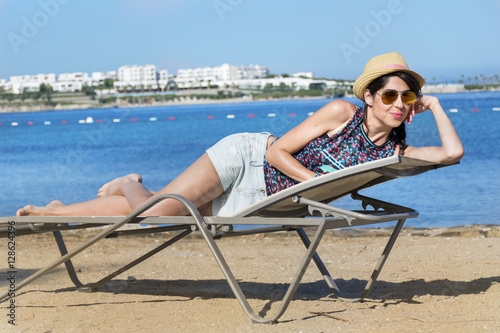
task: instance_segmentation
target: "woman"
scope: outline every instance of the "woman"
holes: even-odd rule
[[[67,205],[55,200],[45,207],[26,206],[18,211],[16,215],[52,215],[103,216],[126,215],[159,194],[172,193],[181,195],[193,202],[203,215],[229,216],[266,196],[325,173],[350,166],[398,154],[439,163],[453,163],[461,159],[464,153],[462,144],[455,130],[436,97],[420,95],[420,89],[426,82],[419,74],[409,69],[403,57],[398,53],[388,53],[372,58],[366,65],[363,73],[355,82],[353,88],[355,95],[365,102],[364,110],[343,100],[336,100],[326,105],[278,140],[268,133],[244,133],[232,135],[225,138],[212,147],[192,165],[159,192],[148,191],[142,184],[141,176],[134,174],[116,179],[104,185],[98,192],[98,198],[91,201]],[[440,147],[415,147],[406,145],[405,121],[410,125],[414,116],[429,109],[434,116],[442,143]],[[147,211],[143,215],[156,216],[174,216],[187,214],[186,207],[174,200],[168,198]]]

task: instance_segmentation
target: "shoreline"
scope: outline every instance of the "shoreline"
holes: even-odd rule
[[[24,105],[20,107],[10,107],[0,106],[0,113],[21,113],[45,111],[79,110],[98,109],[137,108],[142,108],[164,106],[193,105],[223,104],[240,103],[266,102],[271,101],[301,100],[322,99],[331,99],[327,97],[299,97],[277,98],[258,99],[238,98],[231,98],[215,100],[216,99],[194,99],[181,97],[181,100],[177,101],[154,102],[148,103],[126,103],[122,102],[110,105],[102,104],[56,104],[55,106],[45,105]]]
[[[82,103],[63,104],[57,103],[54,105],[36,104],[32,105],[28,104],[12,106],[4,104],[0,106],[0,113],[21,113],[45,111],[79,110],[96,109],[131,108],[142,108],[164,106],[193,105],[223,104],[240,103],[266,102],[273,101],[301,100],[322,99],[336,99],[332,97],[319,97],[313,96],[309,97],[299,96],[276,98],[250,99],[242,97],[238,98],[213,99],[203,98],[198,99],[179,95],[179,100],[169,101],[153,101],[149,103],[130,103],[118,100],[118,103],[108,104]],[[500,89],[486,90],[447,91],[439,89],[435,91],[429,89],[424,91],[425,94],[444,94],[490,92],[498,92]],[[346,95],[347,98],[355,98],[355,95]]]

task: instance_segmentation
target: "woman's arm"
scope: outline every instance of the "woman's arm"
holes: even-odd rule
[[[414,105],[408,119],[408,124],[410,124],[415,114],[421,113],[427,110],[431,110],[435,118],[441,141],[441,147],[418,147],[408,146],[405,151],[405,156],[407,156],[439,163],[450,164],[457,162],[464,156],[464,149],[460,139],[457,134],[454,127],[440,104],[438,98],[431,96],[424,95],[417,100]]]
[[[266,161],[291,178],[300,182],[313,178],[316,174],[305,167],[292,156],[303,148],[312,140],[326,133],[332,134],[341,129],[345,124],[355,113],[355,106],[348,102],[341,100],[336,100],[323,107],[284,135],[272,145],[268,149],[265,156]]]

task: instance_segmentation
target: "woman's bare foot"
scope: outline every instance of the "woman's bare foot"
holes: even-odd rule
[[[142,183],[142,177],[137,174],[130,174],[123,177],[117,178],[107,183],[100,188],[98,192],[97,197],[102,197],[110,195],[123,195],[122,190],[122,186],[127,183],[132,182],[137,182]]]
[[[39,207],[31,205],[28,205],[21,209],[20,209],[16,212],[16,216],[48,216],[53,215],[53,208],[58,207],[64,206],[64,205],[61,201],[55,200],[44,207]]]

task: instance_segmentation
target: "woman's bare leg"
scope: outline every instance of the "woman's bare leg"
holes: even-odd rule
[[[205,153],[181,174],[161,190],[154,194],[148,191],[134,191],[139,187],[138,183],[129,182],[122,186],[123,193],[128,200],[130,206],[134,208],[138,207],[148,200],[156,197],[162,194],[177,194],[182,196],[189,200],[198,208],[203,206],[203,211],[204,215],[211,215],[211,202],[223,193],[223,188],[216,170],[207,154]],[[180,216],[187,215],[188,211],[183,204],[173,199],[166,199],[145,212],[144,215],[155,216]]]
[[[137,174],[130,174],[123,177],[117,178],[107,183],[101,187],[98,191],[97,197],[100,197],[112,195],[123,195],[121,188],[125,183],[131,182],[142,183],[142,177]]]
[[[120,216],[128,214],[152,198],[165,193],[178,194],[193,202],[196,207],[203,207],[203,214],[211,213],[210,202],[223,193],[223,188],[217,173],[208,155],[204,154],[186,170],[160,191],[156,193],[148,191],[142,184],[140,176],[132,174],[115,180],[105,185],[99,190],[98,198],[90,201],[66,205],[49,205],[45,207],[27,206],[18,211],[17,215],[82,216]],[[157,216],[173,216],[186,215],[188,212],[184,205],[172,199],[167,199],[148,210],[142,215]]]
[[[28,215],[33,216],[123,216],[129,214],[132,210],[124,196],[108,196],[107,197],[99,198],[89,201],[66,205],[62,204],[54,205],[53,202],[44,207],[40,207],[28,205],[23,208],[18,210],[16,214],[18,216]]]
[[[135,174],[116,179],[102,187],[99,194],[102,198],[108,195],[118,195],[126,197],[131,208],[136,209],[141,206],[146,202],[162,194],[177,194],[182,196],[189,200],[197,207],[203,207],[203,213],[209,215],[211,212],[211,201],[223,193],[223,189],[219,177],[208,155],[204,154],[187,169],[159,192],[150,192],[142,185],[140,176]],[[182,216],[188,214],[188,211],[183,204],[173,199],[166,199],[145,212],[143,215],[150,216]]]

